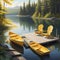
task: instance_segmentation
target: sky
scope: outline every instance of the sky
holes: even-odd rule
[[[5,4],[7,6],[5,7],[12,8],[18,6],[23,6],[24,1],[26,4],[27,4],[29,0],[18,0],[14,0],[12,4],[13,5],[9,5]],[[30,0],[32,2],[30,3],[37,2],[37,0]]]

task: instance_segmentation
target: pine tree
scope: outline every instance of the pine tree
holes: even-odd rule
[[[55,15],[60,15],[60,0],[50,0],[50,7],[51,11],[50,9],[52,15],[57,16]]]
[[[23,3],[23,7],[20,7],[20,15],[31,15],[29,16],[33,15],[33,14],[35,11],[36,6],[35,2],[31,4],[30,1],[30,0],[29,1],[28,3],[25,7],[25,3]]]
[[[38,0],[37,5],[35,10],[35,14],[34,12],[33,17],[37,17],[41,15],[41,2],[42,1]]]
[[[20,7],[20,15],[22,15],[23,10],[21,5]]]
[[[50,12],[50,4],[48,0],[44,0],[44,9],[43,13],[44,11],[44,15]]]
[[[35,11],[36,6],[35,1],[33,4],[32,2],[31,11],[32,9],[32,14],[30,15],[33,15]]]
[[[25,2],[23,4],[23,14],[26,15],[26,13]]]
[[[31,7],[30,0],[29,1],[26,7],[27,15],[30,15],[31,11],[30,13],[31,10]]]

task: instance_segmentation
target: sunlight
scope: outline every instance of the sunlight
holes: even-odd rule
[[[10,8],[11,6],[11,8],[15,7],[16,4],[14,3],[11,5],[9,5],[5,4],[5,6]]]
[[[42,2],[43,0],[40,1]]]
[[[42,3],[42,0],[41,1]]]
[[[17,3],[18,2],[14,3],[11,5],[6,5],[8,4],[4,5],[8,8],[13,8],[17,6],[23,6],[23,2],[19,3],[21,2]],[[26,2],[26,4],[27,4],[27,3]]]
[[[15,0],[12,5],[8,5],[6,4],[4,5],[8,8],[12,8],[18,6],[23,6],[24,1],[25,2],[27,6],[28,2],[28,0],[27,1],[25,0],[20,1],[22,0]],[[35,2],[36,4],[37,0],[31,0],[31,3]]]

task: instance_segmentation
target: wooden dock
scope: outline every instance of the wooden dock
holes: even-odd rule
[[[41,36],[33,32],[33,33],[26,34],[23,36],[25,36],[24,40],[27,44],[31,41],[34,41],[41,44],[45,43],[54,42],[52,41],[56,41],[60,38],[55,37],[50,39],[46,38],[46,36]]]
[[[26,60],[26,58],[21,55],[23,54],[19,52],[13,48],[7,48],[6,53],[7,56],[11,58],[9,59],[16,60]],[[18,46],[18,48],[19,48],[19,47]]]
[[[8,55],[10,56],[12,60],[27,60],[21,55],[22,54],[16,51],[8,51],[7,54]]]
[[[14,60],[26,60],[26,58],[22,56],[22,54],[21,53],[16,51],[17,50],[11,49],[7,51],[7,55],[10,56],[11,59]]]

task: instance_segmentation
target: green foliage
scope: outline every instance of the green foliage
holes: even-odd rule
[[[38,18],[42,17],[41,16],[40,12],[38,15]]]
[[[59,16],[60,12],[60,0],[51,0],[50,3],[51,14],[55,16],[56,16],[57,13]]]
[[[36,10],[34,11],[41,12],[41,2],[42,1],[38,0],[37,7],[36,5]]]
[[[29,15],[33,17],[40,17],[38,18],[42,17],[46,17],[44,18],[51,17],[60,17],[59,14],[60,16],[60,0],[43,0],[45,1],[38,0],[37,3],[32,3],[31,5],[30,0],[29,1],[29,2],[25,7],[25,3],[23,3],[23,7],[20,7],[20,15]],[[50,12],[51,12],[51,13],[50,14]]]
[[[30,0],[29,1],[29,2],[25,7],[25,3],[23,3],[23,8],[21,5],[20,10],[20,15],[31,15],[35,12],[35,8],[36,6],[35,2],[31,4],[30,1]]]
[[[39,0],[38,1],[34,14],[33,13],[32,17],[40,17],[41,11],[41,1]]]
[[[45,18],[49,18],[51,16],[51,12],[47,13],[44,17]]]
[[[32,17],[38,17],[38,12],[35,12]]]
[[[44,16],[48,13],[50,12],[50,0],[44,0],[44,4],[43,2],[44,6],[44,11],[43,9]]]

